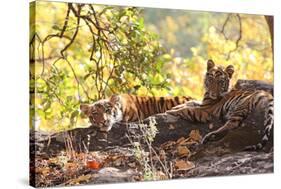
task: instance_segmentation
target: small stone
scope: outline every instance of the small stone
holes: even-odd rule
[[[175,128],[175,126],[171,124],[170,124],[168,128],[170,129],[168,130],[174,130]]]

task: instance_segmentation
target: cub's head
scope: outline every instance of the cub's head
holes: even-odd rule
[[[80,105],[80,108],[83,113],[88,117],[92,125],[99,128],[99,130],[108,132],[112,127],[114,123],[118,122],[122,120],[121,101],[120,96],[116,95],[114,95],[108,99],[104,99],[97,101],[91,105],[85,104]]]
[[[223,96],[228,91],[230,80],[234,72],[234,67],[231,65],[230,65],[225,68],[221,66],[216,66],[214,62],[212,60],[208,60],[207,63],[207,71],[205,77],[204,83],[206,92],[208,93],[209,98],[215,100]]]

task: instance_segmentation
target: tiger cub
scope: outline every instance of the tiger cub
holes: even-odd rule
[[[239,90],[234,88],[229,91],[229,82],[234,72],[234,68],[231,64],[225,68],[219,66],[215,66],[215,63],[211,60],[207,60],[207,70],[204,81],[205,92],[203,100],[201,105],[192,107],[188,106],[181,108],[167,111],[167,113],[176,116],[192,121],[196,121],[204,123],[210,122],[214,118],[222,118],[226,120],[226,123],[221,127],[216,130],[205,135],[202,141],[203,144],[221,139],[230,131],[239,127],[244,119],[254,110],[265,110],[265,115],[264,128],[261,140],[258,144],[251,146],[247,146],[245,150],[260,150],[266,145],[273,130],[273,97],[270,93],[260,90]]]
[[[89,119],[92,125],[98,127],[102,131],[110,131],[113,125],[118,122],[132,122],[144,119],[152,115],[159,113],[163,113],[171,109],[175,106],[180,105],[193,99],[190,97],[144,97],[126,94],[119,95],[114,95],[107,99],[103,99],[96,102],[90,105],[86,104],[79,105],[81,110]]]

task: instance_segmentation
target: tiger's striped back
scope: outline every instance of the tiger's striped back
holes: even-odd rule
[[[156,97],[142,96],[138,96],[126,94],[121,94],[123,95],[119,95],[122,102],[123,121],[131,122],[134,121],[142,120],[152,115],[166,112],[166,111],[171,109],[176,106],[192,100],[192,98],[183,96],[179,97],[178,96],[174,97]]]

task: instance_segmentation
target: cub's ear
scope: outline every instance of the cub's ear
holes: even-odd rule
[[[234,72],[234,68],[233,65],[230,65],[226,67],[225,70],[228,74],[231,79]]]
[[[80,105],[80,109],[84,114],[88,115],[90,112],[90,105],[86,104],[82,104]]]
[[[119,108],[121,105],[121,97],[118,95],[112,95],[109,100],[111,104],[112,102],[113,105],[117,105]]]
[[[215,63],[210,59],[207,61],[207,70],[208,72],[211,68],[215,67]]]

